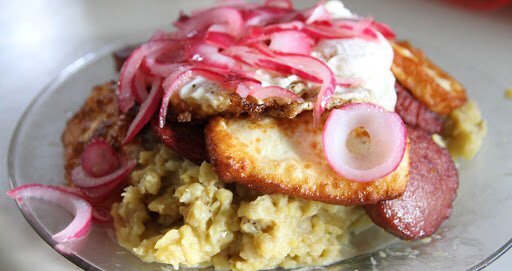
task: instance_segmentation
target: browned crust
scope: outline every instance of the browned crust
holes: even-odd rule
[[[306,199],[342,205],[354,205],[371,204],[384,200],[397,198],[402,195],[405,190],[408,180],[409,158],[407,150],[400,165],[395,171],[379,180],[365,183],[350,181],[335,173],[327,164],[323,157],[319,163],[305,161],[298,167],[291,165],[286,165],[284,170],[277,170],[272,173],[264,172],[264,168],[274,168],[280,161],[260,160],[253,154],[248,151],[248,146],[236,138],[229,129],[230,122],[237,121],[237,119],[226,119],[219,116],[211,120],[207,126],[206,135],[207,149],[215,171],[224,182],[237,182],[267,194],[274,193],[280,193]],[[286,129],[293,128],[293,123],[282,124],[282,122],[294,122],[295,120],[281,120],[276,124]],[[311,174],[301,174],[308,170]]]
[[[65,174],[66,179],[70,182],[70,173],[73,168],[80,164],[80,156],[86,144],[93,138],[102,138],[112,145],[116,149],[121,149],[121,143],[126,133],[132,118],[132,117],[119,113],[118,108],[117,97],[115,93],[116,86],[115,82],[109,82],[94,87],[89,96],[83,105],[67,123],[61,138],[64,148]]]
[[[265,99],[263,103],[258,103],[258,101],[252,97],[243,98],[234,93],[226,94],[230,102],[226,107],[218,111],[208,108],[204,108],[199,105],[192,105],[182,100],[176,95],[171,98],[171,105],[168,112],[168,118],[172,121],[186,122],[190,121],[206,119],[210,117],[220,115],[226,117],[235,117],[246,114],[252,117],[259,118],[263,116],[270,116],[284,118],[293,118],[302,112],[307,110],[311,110],[313,105],[312,102],[292,102],[287,99],[276,97]]]
[[[465,90],[461,84],[426,57],[422,50],[416,48],[406,41],[392,43],[394,51],[394,61],[391,69],[398,81],[408,89],[410,90],[412,94],[432,111],[444,115],[449,113],[456,108],[464,104],[467,100]],[[436,81],[436,77],[447,81],[449,85],[448,89]]]

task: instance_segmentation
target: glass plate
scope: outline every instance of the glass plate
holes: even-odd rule
[[[481,151],[473,161],[458,161],[460,173],[460,187],[451,217],[430,241],[404,242],[375,230],[365,234],[360,245],[370,244],[365,253],[329,266],[328,270],[370,270],[377,268],[400,270],[460,270],[464,269],[477,270],[485,267],[511,247],[512,230],[510,212],[512,208],[512,161],[509,157],[512,144],[508,137],[512,128],[509,108],[511,103],[490,94],[489,90],[504,90],[504,85],[442,50],[429,50],[428,54],[442,60],[444,69],[460,75],[460,79],[468,88],[470,97],[478,102],[488,123],[488,135]],[[92,85],[117,78],[111,54],[120,45],[113,45],[96,52],[88,54],[74,62],[37,95],[24,114],[18,124],[10,145],[8,164],[11,187],[29,183],[64,184],[63,169],[63,149],[60,138],[67,119],[78,110],[90,92]],[[112,229],[95,225],[88,237],[69,247],[57,247],[51,236],[70,221],[71,216],[57,206],[37,201],[26,201],[20,208],[24,216],[37,233],[51,246],[68,259],[85,270],[163,270],[164,265],[144,263],[117,244]]]

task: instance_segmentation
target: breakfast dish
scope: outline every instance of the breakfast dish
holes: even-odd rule
[[[459,183],[458,171],[452,157],[472,158],[480,147],[487,129],[476,104],[469,100],[462,85],[428,59],[424,53],[407,42],[396,41],[393,31],[382,23],[355,15],[338,1],[327,1],[303,10],[295,9],[290,1],[270,1],[260,4],[224,0],[217,6],[181,15],[174,24],[177,30],[173,32],[158,32],[141,45],[116,54],[120,74],[118,82],[109,82],[94,88],[86,102],[68,122],[62,136],[65,153],[65,176],[71,186],[27,185],[10,190],[9,195],[18,200],[28,197],[42,198],[66,206],[77,215],[68,227],[53,237],[59,242],[68,242],[86,236],[92,222],[113,224],[119,244],[144,261],[161,263],[179,267],[213,266],[218,269],[247,270],[325,265],[359,254],[350,243],[354,235],[376,225],[402,239],[409,240],[430,237],[450,215]],[[112,216],[98,211],[110,207]]]

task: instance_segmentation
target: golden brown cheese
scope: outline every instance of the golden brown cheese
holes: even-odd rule
[[[302,198],[343,205],[353,205],[368,204],[400,196],[405,190],[408,180],[409,161],[407,152],[398,168],[390,174],[376,181],[364,183],[349,180],[341,176],[332,170],[324,156],[322,148],[321,137],[323,125],[314,126],[311,113],[306,112],[291,120],[266,117],[258,120],[247,118],[236,118],[228,119],[220,117],[213,118],[209,123],[206,129],[207,148],[215,171],[223,181],[240,183],[267,194],[274,193],[282,193]]]
[[[414,47],[405,40],[400,42],[392,43],[395,54],[393,64],[391,69],[398,81],[410,91],[421,102],[434,112],[444,115],[449,113],[456,108],[461,106],[466,102],[467,98],[463,86],[452,77],[428,59],[422,51]]]

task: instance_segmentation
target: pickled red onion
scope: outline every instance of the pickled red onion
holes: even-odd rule
[[[223,49],[229,48],[231,46],[236,42],[235,38],[230,35],[226,33],[213,31],[208,31],[205,37],[205,41],[209,44],[217,47]]]
[[[194,78],[198,76],[201,76],[209,80],[216,82],[228,90],[235,90],[240,83],[245,82],[254,82],[258,83],[260,82],[252,78],[233,73],[229,73],[225,75],[211,70],[200,68],[192,68],[183,66],[168,77],[166,79],[163,83],[164,93],[160,109],[159,118],[159,124],[160,128],[164,127],[166,121],[166,117],[169,104],[171,98],[181,87]]]
[[[104,188],[107,186],[114,188],[124,180],[132,171],[136,164],[136,160],[129,160],[122,163],[121,167],[112,173],[101,177],[96,178],[88,175],[81,166],[78,166],[73,169],[71,173],[71,178],[72,182],[84,192],[83,188],[88,189]]]
[[[194,11],[189,15],[181,13],[179,18],[174,24],[179,30],[171,33],[159,32],[155,33],[149,42],[134,52],[123,68],[120,78],[119,91],[120,109],[125,112],[136,102],[143,103],[147,97],[147,85],[157,79],[162,80],[165,92],[160,109],[159,120],[160,127],[164,125],[170,98],[184,83],[189,81],[196,68],[198,73],[204,73],[207,79],[223,86],[228,85],[227,91],[238,91],[242,96],[251,94],[242,86],[238,87],[237,83],[245,80],[230,81],[229,77],[234,73],[246,77],[252,77],[255,69],[267,69],[287,75],[294,74],[305,80],[321,84],[313,114],[317,124],[321,114],[329,102],[336,86],[353,87],[358,82],[351,82],[350,78],[335,78],[329,67],[320,60],[310,56],[311,49],[316,41],[324,39],[360,38],[370,40],[380,40],[379,30],[387,39],[395,36],[390,28],[371,19],[351,18],[334,19],[324,6],[325,1],[319,1],[317,5],[305,10],[295,10],[290,0],[266,0],[263,6],[236,0],[222,2],[220,6]],[[259,87],[262,97],[292,96],[280,88],[267,88]],[[276,91],[272,96],[271,90]]]
[[[74,218],[70,224],[61,231],[53,235],[52,238],[59,243],[81,238],[87,235],[90,229],[92,218],[92,207],[85,199],[60,187],[40,184],[28,184],[9,190],[6,194],[21,204],[26,198],[39,199],[55,203],[61,206],[74,214]]]
[[[298,31],[288,30],[276,32],[271,35],[271,42],[268,49],[278,52],[287,53],[291,53],[307,55],[311,53],[312,46],[314,45],[314,41],[307,35],[302,32]]]
[[[138,70],[135,74],[134,79],[132,83],[133,84],[132,89],[136,90],[133,92],[136,100],[138,103],[142,103],[147,97],[148,96],[146,84],[146,79],[143,72]]]
[[[119,83],[117,94],[119,101],[119,107],[122,112],[128,111],[134,104],[135,100],[135,96],[133,88],[134,78],[142,63],[146,56],[147,56],[158,51],[165,50],[167,47],[170,51],[174,49],[176,45],[176,41],[170,41],[167,40],[163,41],[152,41],[144,44],[134,50],[123,66],[120,72]]]
[[[110,210],[107,208],[99,206],[97,206],[93,208],[92,213],[92,218],[95,222],[100,223],[109,223],[113,221],[113,218],[111,214],[110,215]]]
[[[118,155],[109,143],[100,138],[95,138],[88,143],[85,147],[81,155],[81,165],[87,174],[93,177],[100,177],[109,174],[118,169],[120,165],[120,161]]]
[[[372,25],[374,29],[381,33],[385,38],[390,39],[395,39],[396,35],[392,29],[387,25],[383,23],[377,22],[374,21]]]
[[[274,7],[286,9],[293,9],[293,4],[291,0],[267,0],[264,2],[264,6]]]
[[[325,0],[322,0],[313,7],[305,10],[302,14],[305,18],[305,23],[308,24],[312,24],[318,21],[327,21],[331,19],[332,17],[330,13],[328,12],[324,6]]]
[[[185,56],[188,60],[190,62],[199,66],[203,66],[207,67],[214,68],[219,71],[228,71],[232,69],[236,64],[235,60],[225,55],[219,53],[219,48],[215,46],[202,42],[195,41],[191,41],[186,47],[185,52]]]
[[[350,180],[361,182],[367,182],[379,179],[393,172],[399,165],[404,155],[406,148],[406,131],[404,123],[398,114],[394,112],[389,112],[376,105],[368,103],[353,103],[332,111],[329,116],[324,127],[322,141],[324,153],[331,168],[339,174]],[[350,133],[357,128],[364,128],[368,134],[370,139],[369,148],[367,152],[363,154],[354,153],[350,151],[347,142]]]
[[[150,93],[147,99],[142,103],[136,116],[130,125],[126,136],[123,141],[123,145],[127,143],[135,137],[135,136],[149,121],[158,108],[158,106],[162,96],[162,88],[160,79],[156,79],[153,83]]]
[[[228,7],[218,7],[202,11],[187,19],[178,21],[174,24],[179,30],[176,34],[176,38],[183,38],[192,37],[214,25],[223,25],[227,30],[226,32],[236,37],[240,35],[243,29],[244,22],[240,12],[236,8]]]
[[[242,10],[241,11],[246,26],[263,26],[268,24],[277,22],[281,20],[285,17],[293,17],[295,13],[293,10],[286,9],[268,6],[261,6],[261,7]]]
[[[181,42],[171,41],[166,41],[167,45],[165,46],[165,50],[156,50],[153,52],[146,55],[141,65],[141,69],[146,75],[155,77],[163,77],[167,76],[173,72],[178,66],[183,65],[183,62],[185,62],[185,56],[183,44]],[[147,95],[147,89],[146,91],[146,97]]]

